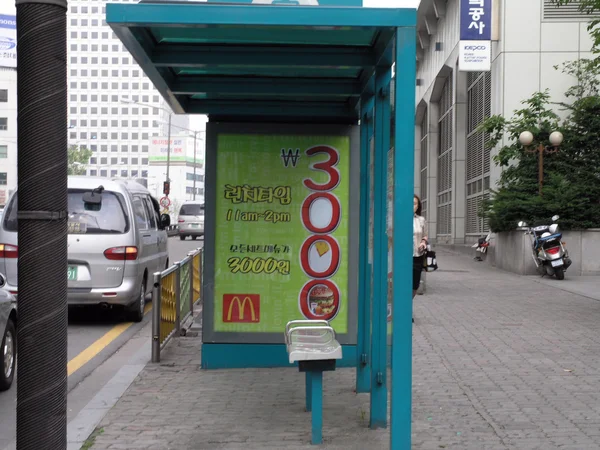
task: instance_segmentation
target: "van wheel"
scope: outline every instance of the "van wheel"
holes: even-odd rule
[[[145,284],[146,283],[142,282],[139,295],[137,300],[130,306],[129,311],[129,316],[131,321],[138,323],[142,321],[144,317],[145,303]]]
[[[197,238],[197,236],[192,236],[192,240],[194,240],[194,242]]]
[[[8,319],[7,326],[0,347],[0,391],[5,391],[10,388],[14,378],[16,362],[16,331],[14,323],[11,319]]]
[[[186,237],[182,235],[180,235],[180,240],[182,240],[182,241],[186,239]]]

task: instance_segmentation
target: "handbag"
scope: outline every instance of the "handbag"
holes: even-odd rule
[[[438,270],[437,260],[435,251],[431,250],[431,247],[428,243],[424,257],[423,270],[427,272],[432,272]]]

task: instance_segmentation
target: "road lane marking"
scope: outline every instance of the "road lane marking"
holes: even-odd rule
[[[135,323],[131,322],[126,322],[115,326],[89,346],[68,362],[67,368],[68,376],[70,376],[90,361]],[[145,306],[144,314],[146,314],[152,310],[152,304],[148,303]]]

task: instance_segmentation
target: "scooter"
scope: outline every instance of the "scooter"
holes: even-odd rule
[[[491,231],[487,236],[478,239],[478,242],[471,246],[475,249],[476,256],[473,258],[477,261],[483,261],[483,257],[487,252],[488,248],[489,248],[492,235]]]
[[[532,243],[532,256],[537,269],[541,276],[555,276],[559,280],[563,280],[567,269],[572,263],[567,251],[566,245],[562,240],[562,233],[559,231],[557,222],[560,216],[556,215],[552,217],[553,224],[530,227],[524,222],[519,222],[519,227],[526,229],[525,234],[530,235]]]

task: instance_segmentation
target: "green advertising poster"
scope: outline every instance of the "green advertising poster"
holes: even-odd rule
[[[331,322],[337,333],[348,333],[348,276],[350,140],[348,136],[261,135],[253,134],[219,134],[218,139],[217,164],[214,311],[214,332],[281,333],[288,321],[300,319],[325,319]]]

